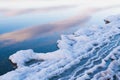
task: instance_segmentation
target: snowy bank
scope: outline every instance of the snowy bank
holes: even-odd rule
[[[69,35],[63,35],[61,36],[61,40],[58,40],[58,45],[59,49],[57,51],[46,53],[36,53],[32,50],[22,50],[17,52],[9,57],[9,58],[13,63],[17,65],[17,69],[13,71],[7,73],[1,76],[0,75],[0,80],[120,80],[120,16],[111,16],[105,19],[106,20],[110,22],[108,23],[103,26],[95,26],[83,27],[81,28],[73,34]]]

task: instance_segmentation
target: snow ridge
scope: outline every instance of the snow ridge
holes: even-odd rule
[[[34,50],[23,50],[19,51],[12,55],[11,55],[9,59],[14,63],[16,64],[18,68],[16,70],[9,72],[4,75],[0,76],[0,80],[120,80],[120,17],[118,16],[113,16],[111,17],[105,18],[111,22],[102,26],[97,26],[80,28],[80,30],[79,30],[73,34],[69,35],[63,35],[61,36],[61,40],[58,40],[58,45],[59,49],[57,51],[46,53],[47,54],[41,53],[36,53],[32,51]]]

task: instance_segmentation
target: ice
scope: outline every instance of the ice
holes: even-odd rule
[[[120,24],[120,16],[118,15],[114,16],[111,16],[105,19],[106,20],[110,21],[110,23],[103,26],[95,26],[83,27],[81,28],[73,34],[67,35],[61,35],[61,40],[57,40],[59,49],[55,51],[46,53],[37,53],[30,49],[28,50],[22,50],[17,52],[9,57],[9,58],[12,62],[13,63],[17,65],[17,69],[16,69],[5,74],[1,76],[0,75],[0,80],[87,80],[85,79],[92,80],[103,80],[107,79],[112,80],[120,80],[120,26],[119,28]],[[35,60],[35,62],[33,62],[32,64],[32,60]],[[31,63],[31,64],[28,65],[28,63]]]

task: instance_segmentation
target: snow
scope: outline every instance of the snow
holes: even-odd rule
[[[63,35],[61,36],[61,40],[58,40],[58,45],[59,49],[57,51],[45,53],[36,53],[32,50],[31,49],[27,50],[22,50],[17,52],[9,57],[9,58],[13,63],[17,64],[17,69],[16,69],[5,74],[1,76],[0,75],[0,80],[83,80],[87,79],[92,80],[100,80],[109,79],[113,80],[114,78],[118,78],[116,79],[120,80],[120,27],[119,29],[120,23],[120,17],[119,15],[116,16],[111,16],[105,19],[110,21],[110,23],[109,24],[105,24],[104,26],[83,27],[81,28],[73,34],[67,35]],[[32,62],[32,60],[37,60],[34,62]]]

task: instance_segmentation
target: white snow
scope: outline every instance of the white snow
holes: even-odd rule
[[[119,41],[120,39],[115,37],[116,35],[120,34],[120,27],[119,29],[120,23],[120,16],[116,15],[118,16],[113,17],[115,16],[105,18],[111,22],[101,27],[97,26],[84,27],[80,28],[81,29],[77,31],[72,35],[63,35],[61,36],[61,40],[58,40],[58,45],[59,49],[57,51],[45,53],[36,53],[32,50],[31,49],[27,50],[22,50],[17,52],[9,57],[9,58],[13,63],[17,64],[17,69],[16,69],[1,76],[0,75],[0,80],[50,80],[48,79],[54,80],[74,80],[72,79],[79,80],[83,80],[87,79],[94,80],[102,80],[110,78],[111,80],[114,78],[118,78],[118,80],[120,80],[120,45]],[[32,60],[37,60],[37,62],[32,63],[28,65],[28,61],[29,62]],[[77,74],[80,70],[84,70],[85,68],[85,71],[78,74]],[[104,44],[106,45],[104,47],[100,47]],[[115,40],[111,38],[110,37],[116,38]],[[96,60],[99,63],[95,63]],[[110,52],[108,55],[107,53],[110,51]],[[54,79],[55,77],[56,76],[57,76],[56,79]],[[113,42],[114,44],[114,45],[112,44]],[[85,61],[85,62],[83,61],[84,59]],[[100,69],[100,70],[97,69],[101,68]],[[99,61],[100,59],[100,63]]]

